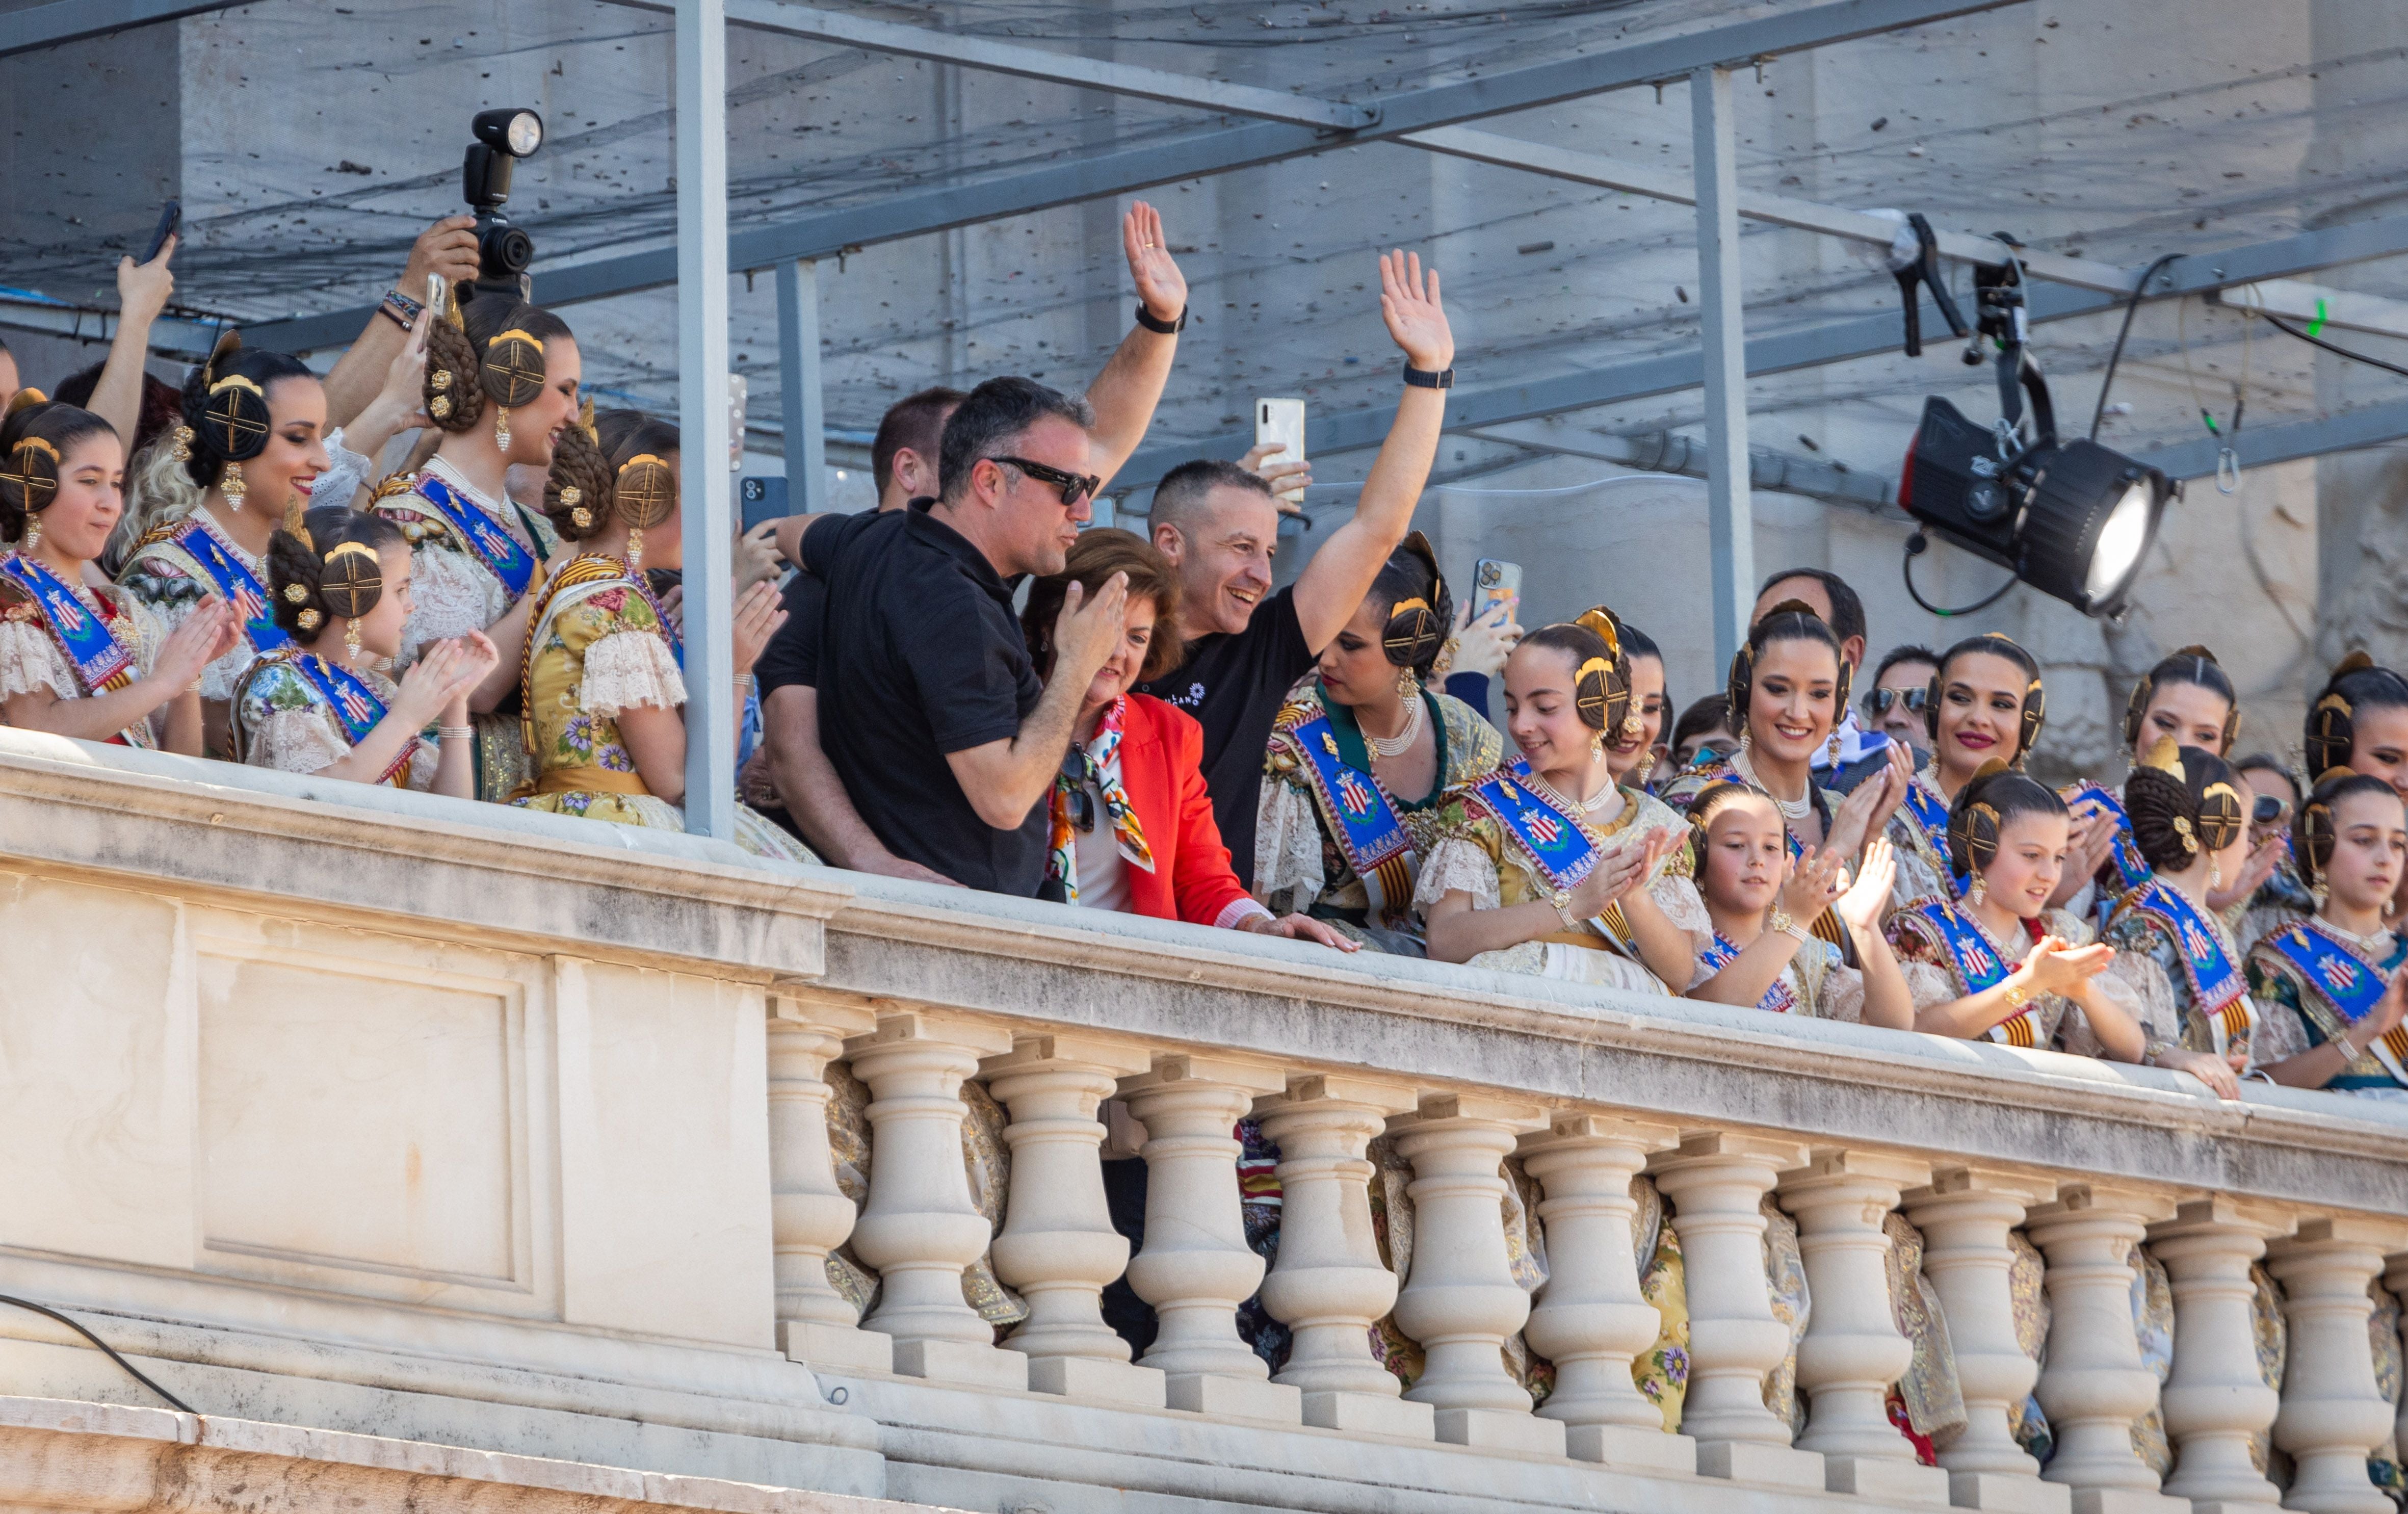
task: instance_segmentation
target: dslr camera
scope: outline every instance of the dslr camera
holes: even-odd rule
[[[514,162],[538,150],[545,132],[539,114],[529,108],[506,107],[480,111],[472,120],[473,141],[466,147],[463,168],[463,197],[475,215],[480,266],[475,287],[459,292],[464,301],[481,290],[510,293],[520,300],[531,299],[531,280],[527,273],[535,255],[534,242],[525,231],[512,223],[502,211],[509,196]]]

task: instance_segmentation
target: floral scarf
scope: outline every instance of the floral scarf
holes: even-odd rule
[[[1153,873],[1154,861],[1122,782],[1120,754],[1127,701],[1125,694],[1104,709],[1095,736],[1083,748],[1095,769],[1105,809],[1112,826],[1120,856],[1127,863]],[[1068,795],[1081,785],[1065,773],[1058,776],[1050,801],[1047,877],[1061,881],[1067,902],[1078,903],[1077,848]]]

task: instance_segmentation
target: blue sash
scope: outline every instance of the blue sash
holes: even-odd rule
[[[1509,770],[1499,770],[1474,787],[1472,793],[1490,810],[1533,864],[1541,879],[1559,897],[1583,881],[1596,866],[1599,854],[1583,826],[1555,808],[1532,787],[1526,786]]]
[[[1291,727],[1291,738],[1303,754],[1322,814],[1330,823],[1340,850],[1368,893],[1371,919],[1397,920],[1410,910],[1415,872],[1412,838],[1375,778],[1343,762],[1335,732],[1326,713]]]
[[[2129,909],[2156,921],[2176,943],[2193,999],[2192,1009],[2207,1026],[2214,1052],[2221,1056],[2232,1036],[2245,1033],[2255,1022],[2254,1007],[2247,996],[2245,977],[2222,946],[2214,923],[2204,920],[2189,900],[2161,881],[2153,878],[2126,895],[2117,907],[2118,913]]]
[[[367,737],[388,713],[388,707],[370,687],[351,672],[289,642],[287,649],[268,656],[253,671],[277,664],[290,667],[335,715],[351,747],[355,747]],[[378,780],[402,786],[403,777],[420,743],[414,736]],[[242,696],[238,689],[235,702],[239,707]]]
[[[84,607],[74,593],[40,563],[14,550],[0,562],[0,570],[29,593],[88,697],[131,685],[135,669],[135,657],[108,623]]]
[[[1940,861],[1943,875],[1952,887],[1956,897],[1961,898],[1971,886],[1970,877],[1956,872],[1953,866],[1948,838],[1949,808],[1945,802],[1918,779],[1909,783],[1904,802],[1913,822],[1920,826],[1930,848]]]
[[[2004,962],[1977,925],[1947,902],[1934,901],[1920,906],[1914,913],[1928,923],[1950,952],[1957,976],[1968,997],[2004,982],[2017,964]],[[1987,1040],[2028,1049],[2037,1046],[2038,1024],[2031,1017],[2031,1006],[2026,1005],[2006,1020],[1984,1032]]]
[[[450,486],[433,473],[422,473],[415,481],[414,492],[429,502],[502,583],[513,601],[525,593],[538,568],[535,558],[478,506],[462,500]]]
[[[209,579],[220,597],[236,608],[251,645],[261,653],[275,651],[289,644],[291,638],[274,621],[269,591],[239,559],[228,552],[195,515],[176,528],[164,541],[184,551]]]
[[[2125,890],[2134,889],[2152,878],[2152,870],[2139,850],[2128,813],[2113,792],[2094,782],[2084,782],[2064,796],[2070,807],[2087,801],[2100,806],[2112,816],[2117,825],[2117,835],[2112,850],[2112,857]]]
[[[1717,974],[1737,959],[1742,950],[1720,932],[1715,931],[1710,943],[1698,955],[1699,964],[1709,970],[1709,976]],[[1783,978],[1776,976],[1771,985],[1760,999],[1756,1007],[1767,1012],[1793,1013],[1798,1007],[1796,996]]]
[[[2266,938],[2266,943],[2299,969],[2303,981],[2334,1010],[2344,1027],[2354,1027],[2376,1008],[2387,988],[2386,973],[2324,932],[2314,919],[2288,926]],[[2408,1025],[2395,1028],[2367,1048],[2396,1081],[2408,1086]]]

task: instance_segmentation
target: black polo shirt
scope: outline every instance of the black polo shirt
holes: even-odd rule
[[[1043,876],[1047,809],[1039,803],[1017,828],[998,831],[982,820],[952,773],[947,754],[1013,737],[1042,694],[1010,602],[1012,592],[977,548],[921,503],[909,510],[833,518],[814,524],[802,542],[803,567],[826,586],[815,666],[823,748],[860,814],[888,850],[975,889],[1035,896]]]
[[[1259,793],[1268,736],[1288,691],[1316,664],[1317,651],[1305,644],[1290,585],[1257,605],[1244,632],[1209,634],[1188,643],[1182,664],[1161,678],[1137,686],[1139,691],[1171,703],[1196,718],[1203,728],[1202,765],[1216,821],[1239,881],[1251,890]]]

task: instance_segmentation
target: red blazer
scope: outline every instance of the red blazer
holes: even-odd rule
[[[1168,703],[1146,694],[1128,694],[1120,753],[1123,785],[1155,861],[1154,872],[1125,864],[1131,913],[1209,925],[1218,924],[1230,907],[1249,897],[1234,875],[1229,853],[1218,831],[1201,765],[1202,731],[1197,720]]]

